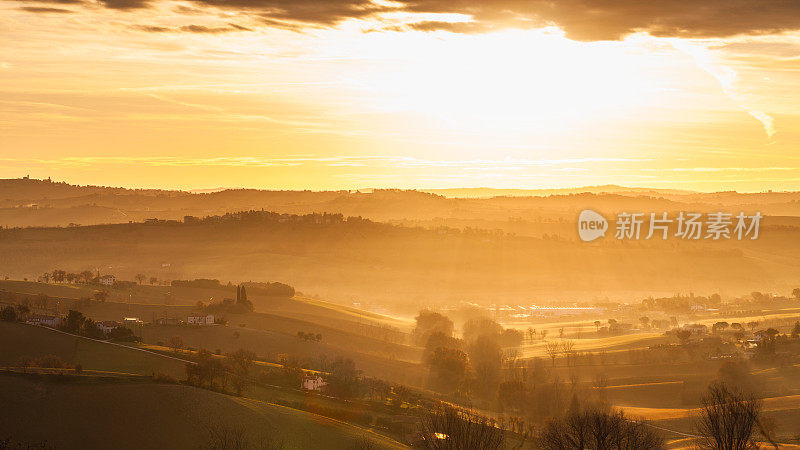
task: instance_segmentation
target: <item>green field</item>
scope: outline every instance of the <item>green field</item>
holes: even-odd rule
[[[55,382],[18,376],[0,375],[0,402],[5,410],[15,412],[0,416],[0,437],[29,442],[46,442],[53,447],[62,449],[105,448],[128,449],[154,448],[187,449],[206,448],[211,445],[210,428],[236,433],[240,430],[253,447],[279,444],[288,449],[351,449],[366,439],[374,448],[389,449],[406,448],[399,443],[361,428],[305,412],[253,400],[237,398],[187,386],[149,383],[101,383]]]
[[[250,398],[237,398],[187,386],[156,384],[143,377],[136,382],[126,374],[145,375],[164,373],[179,379],[184,377],[185,362],[173,356],[146,352],[139,349],[78,337],[42,327],[0,321],[0,366],[14,366],[18,359],[54,355],[69,363],[81,365],[86,372],[99,371],[108,378],[69,375],[61,378],[26,374],[0,374],[0,404],[18,411],[13,417],[0,418],[0,439],[7,437],[27,441],[46,441],[60,448],[103,448],[113,441],[113,448],[197,448],[209,439],[208,427],[223,427],[246,430],[249,440],[256,445],[263,439],[276,439],[289,448],[352,448],[366,437],[377,448],[404,448],[400,444],[364,428],[264,401],[278,401],[303,407],[358,409],[356,405],[346,404],[324,397],[308,397],[298,390],[250,387],[245,394]],[[169,433],[136,433],[143,430],[168,429]],[[129,436],[130,441],[118,442],[119,436]]]
[[[80,364],[84,369],[119,372],[142,375],[151,375],[155,373],[161,373],[181,378],[185,372],[185,362],[119,345],[95,341],[62,333],[48,328],[14,323],[0,322],[0,365],[6,366],[13,365],[22,357],[33,358],[49,355],[54,355],[74,365]]]

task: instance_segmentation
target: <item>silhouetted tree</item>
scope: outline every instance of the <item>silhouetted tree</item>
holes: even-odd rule
[[[425,412],[421,418],[421,431],[425,448],[437,450],[495,450],[504,448],[506,440],[506,433],[487,418],[446,405],[440,405]]]
[[[485,335],[477,338],[468,348],[469,359],[475,376],[476,387],[477,393],[485,398],[492,398],[496,395],[499,382],[502,364],[502,351],[500,346],[494,338]]]
[[[88,270],[84,270],[78,274],[81,279],[86,283],[88,283],[94,278],[94,274],[92,272]]]
[[[254,352],[240,349],[235,352],[231,353],[226,356],[227,363],[232,375],[231,378],[231,383],[237,394],[241,396],[244,389],[250,382],[250,374],[253,367],[256,356]]]
[[[762,402],[749,394],[744,394],[740,389],[730,387],[724,383],[714,382],[709,386],[708,390],[701,400],[702,408],[696,425],[698,432],[702,437],[699,442],[700,448],[719,450],[744,450],[758,447],[752,438],[761,428],[760,424],[762,408]]]
[[[425,356],[424,362],[429,368],[429,376],[430,382],[433,388],[440,391],[450,393],[462,389],[469,370],[469,362],[466,354],[462,351],[458,349],[443,347],[437,347]]]
[[[67,315],[61,327],[62,330],[71,333],[78,334],[82,328],[85,318],[82,313],[74,310],[69,310]]]
[[[415,318],[416,324],[413,332],[413,336],[417,344],[424,345],[427,341],[428,337],[435,332],[439,332],[452,337],[454,326],[452,320],[438,313],[428,310],[421,310]]]
[[[603,450],[611,450],[660,449],[664,448],[664,439],[653,429],[648,427],[643,423],[627,419],[622,412],[614,412],[593,408],[589,408],[582,410],[578,407],[571,407],[569,412],[562,419],[552,419],[547,422],[537,439],[539,446],[544,450],[584,449]]]
[[[502,326],[492,319],[486,318],[469,319],[464,325],[463,334],[465,341],[472,342],[482,336],[487,336],[496,340],[503,330]]]
[[[17,312],[15,308],[11,306],[6,306],[0,310],[0,320],[9,322],[13,322],[17,320]]]
[[[176,353],[184,347],[184,341],[182,337],[178,335],[174,335],[169,338],[168,342],[168,346]]]
[[[560,353],[562,349],[561,345],[557,342],[549,342],[545,343],[545,351],[551,359],[552,365],[555,366],[555,360]]]
[[[500,336],[500,342],[502,346],[507,347],[518,347],[521,345],[524,338],[524,333],[519,330],[509,328],[504,330],[503,331]]]

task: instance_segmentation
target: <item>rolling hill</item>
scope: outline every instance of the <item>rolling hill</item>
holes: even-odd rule
[[[58,449],[106,448],[129,449],[154,448],[188,449],[209,448],[220,442],[212,437],[213,433],[228,434],[233,438],[252,443],[247,448],[270,448],[303,449],[313,448],[350,449],[369,441],[372,448],[397,449],[406,447],[394,441],[361,428],[313,414],[255,400],[232,397],[193,387],[169,384],[137,383],[56,382],[13,375],[0,375],[0,405],[15,414],[4,414],[0,420],[0,437],[34,443],[44,442]]]

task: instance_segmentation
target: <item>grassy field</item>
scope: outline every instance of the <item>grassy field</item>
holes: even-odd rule
[[[337,357],[350,358],[354,360],[358,369],[363,371],[365,375],[370,375],[413,386],[421,386],[427,371],[419,364],[392,358],[390,353],[382,354],[378,351],[384,347],[378,347],[374,352],[365,346],[361,349],[351,347],[345,348],[327,343],[324,332],[322,342],[305,341],[288,332],[284,333],[268,330],[245,328],[233,326],[190,327],[184,326],[156,326],[143,328],[144,342],[149,344],[166,343],[171,336],[178,335],[182,337],[187,346],[229,352],[242,348],[253,351],[261,357],[274,361],[282,354],[294,356],[304,361],[317,363],[322,359],[331,360]]]
[[[640,348],[646,348],[652,345],[668,343],[671,340],[662,333],[643,333],[638,333],[596,338],[572,339],[575,351],[588,352],[593,352],[626,350]],[[526,342],[520,349],[520,357],[546,357],[545,342],[541,341],[533,343]],[[549,341],[558,340],[554,337],[550,337]]]
[[[123,346],[100,342],[65,334],[48,328],[14,323],[0,322],[0,365],[14,365],[20,357],[33,358],[49,355],[54,355],[74,365],[80,364],[85,369],[147,375],[158,373],[168,374],[174,377],[183,377],[185,370],[185,362],[141,351]]]
[[[0,436],[28,442],[45,442],[60,449],[107,448],[129,449],[152,448],[192,449],[208,447],[212,441],[209,430],[242,431],[245,438],[257,446],[279,444],[288,449],[326,448],[335,449],[351,449],[365,439],[375,448],[388,449],[406,448],[397,442],[364,429],[309,413],[250,399],[236,398],[186,386],[149,383],[119,384],[68,382],[55,382],[18,376],[0,375],[0,405],[15,414],[4,414],[0,420]]]
[[[81,284],[55,283],[42,283],[33,281],[13,280],[0,280],[0,290],[23,294],[34,295],[42,293],[52,297],[73,301],[91,296],[95,290],[102,289],[108,293],[108,302],[129,305],[140,308],[143,304],[158,308],[142,315],[148,318],[153,314],[179,307],[176,311],[183,313],[182,307],[193,308],[198,301],[207,303],[212,299],[217,301],[235,296],[233,289],[227,290],[151,285],[146,284],[123,288]],[[391,317],[343,305],[299,295],[291,299],[267,296],[251,293],[247,298],[254,303],[255,311],[275,313],[288,317],[324,323],[339,322],[385,325],[406,328],[413,324],[409,321]]]
[[[85,339],[42,327],[14,323],[0,322],[0,366],[14,366],[19,357],[33,358],[53,354],[72,364],[81,364],[85,370],[82,376],[69,375],[65,381],[73,380],[65,390],[70,396],[80,398],[83,394],[72,392],[88,389],[85,395],[111,397],[121,395],[127,399],[122,403],[131,414],[144,415],[141,404],[130,402],[128,391],[143,391],[141,397],[146,398],[150,389],[178,389],[178,386],[145,387],[133,385],[141,384],[152,385],[151,378],[128,377],[129,374],[150,376],[155,373],[169,374],[178,379],[184,378],[185,359],[191,359],[190,355],[182,353],[171,355],[162,347],[157,348],[141,347],[148,351],[159,350],[157,354],[130,347]],[[246,399],[223,396],[239,405],[231,413],[238,417],[246,413],[267,421],[260,425],[248,424],[246,429],[262,431],[270,424],[287,434],[282,440],[292,448],[316,448],[325,438],[315,438],[331,432],[330,438],[337,438],[337,444],[332,448],[349,448],[364,435],[374,435],[370,430],[275,404],[290,405],[303,410],[322,411],[348,411],[355,416],[363,412],[376,413],[360,402],[342,402],[327,397],[310,395],[297,389],[262,386],[250,386],[245,391]],[[27,389],[25,383],[31,382],[36,390],[47,389],[44,398],[50,401],[51,382],[45,383],[48,377],[16,378],[11,374],[0,374],[0,391],[3,380],[10,379],[23,384],[10,389]],[[48,442],[59,442],[58,448],[80,448],[79,441],[70,441],[64,429],[57,428],[37,438],[47,438]],[[119,448],[196,448],[197,444],[166,447],[136,440],[137,444],[125,445]],[[0,440],[6,435],[18,439],[31,440],[30,434],[7,434],[18,427],[5,427],[0,418]],[[220,407],[209,407],[201,421],[204,425],[212,425],[221,418],[213,412]],[[179,386],[191,394],[180,394],[181,399],[197,395],[208,397],[206,391]],[[394,448],[388,440],[380,436],[372,436],[372,440],[385,441],[376,448]],[[184,405],[185,409],[203,411],[202,405]],[[14,405],[16,393],[9,393],[8,404]],[[176,406],[175,411],[165,411],[169,414],[177,414],[182,410]],[[86,416],[91,412],[80,410],[76,414]],[[7,401],[0,392],[0,405]],[[109,382],[120,389],[116,392]],[[237,424],[237,419],[225,424]],[[155,398],[152,404],[160,404]],[[195,404],[199,400],[189,399]]]
[[[401,343],[408,340],[406,333],[396,328],[406,323],[381,315],[305,297],[290,299],[250,295],[259,312],[244,314],[216,314],[229,321],[230,327],[221,326],[198,328],[182,327],[145,327],[143,334],[144,341],[149,344],[165,342],[173,335],[181,335],[188,346],[226,352],[246,348],[272,360],[280,354],[292,355],[300,359],[317,361],[321,356],[351,358],[364,373],[411,385],[421,386],[425,373],[418,363],[421,356],[421,349]],[[119,320],[123,317],[139,317],[148,323],[162,317],[184,319],[196,309],[193,305],[198,300],[208,301],[213,296],[225,295],[226,291],[210,289],[176,288],[161,286],[134,286],[129,303],[118,290],[110,290],[112,299],[121,301],[91,302],[77,302],[78,298],[91,292],[90,287],[1,280],[0,289],[33,295],[39,293],[60,297],[58,309],[62,314],[73,307],[94,320]],[[311,342],[296,338],[298,332],[322,334],[322,342]],[[175,294],[175,305],[160,304],[167,292]],[[56,301],[51,301],[51,307],[56,308]]]

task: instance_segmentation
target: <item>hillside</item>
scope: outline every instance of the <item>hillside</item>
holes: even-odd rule
[[[60,268],[70,271],[99,270],[130,281],[138,272],[162,280],[212,278],[234,281],[282,281],[307,294],[316,294],[340,303],[365,302],[381,303],[411,315],[425,305],[469,300],[484,303],[571,301],[590,301],[606,298],[622,300],[687,292],[734,294],[756,290],[786,292],[796,287],[795,249],[800,247],[800,228],[787,218],[765,217],[758,240],[681,240],[619,241],[612,239],[588,244],[571,237],[542,239],[480,230],[422,229],[329,215],[285,216],[255,211],[244,216],[234,214],[196,223],[157,222],[62,228],[5,229],[0,231],[0,276],[34,279],[44,272]],[[565,221],[556,224],[563,229],[574,227]]]
[[[14,407],[18,414],[0,419],[0,438],[37,442],[46,441],[57,448],[105,447],[101,442],[113,442],[137,429],[171,430],[167,433],[151,432],[131,437],[132,441],[113,446],[116,448],[195,448],[207,446],[209,428],[224,428],[230,432],[242,429],[247,431],[247,437],[258,449],[262,439],[266,445],[279,442],[285,448],[352,448],[366,437],[377,448],[404,448],[395,442],[362,428],[302,411],[272,404],[279,401],[304,407],[347,408],[351,406],[328,398],[305,395],[297,389],[254,386],[248,389],[245,398],[237,398],[187,386],[153,383],[152,374],[165,374],[181,380],[185,377],[185,360],[190,354],[166,355],[112,343],[95,341],[36,326],[4,322],[0,322],[0,367],[15,367],[20,358],[33,359],[47,355],[53,355],[70,364],[82,366],[84,375],[48,376],[17,373],[0,373],[0,404]],[[30,399],[46,402],[49,407],[45,408]]]
[[[366,440],[375,448],[386,449],[406,448],[400,444],[366,430],[313,414],[249,399],[236,398],[188,386],[146,383],[109,383],[55,382],[0,374],[0,405],[15,414],[4,414],[0,420],[0,437],[29,442],[43,442],[60,449],[108,448],[127,449],[156,448],[186,449],[207,448],[214,442],[210,430],[232,433],[243,432],[242,437],[255,445],[270,449],[273,444],[289,449],[324,448],[337,449],[350,449]]]
[[[542,190],[456,189],[424,191],[385,189],[354,191],[273,191],[249,189],[227,189],[210,192],[197,192],[129,189],[94,186],[79,186],[34,179],[0,180],[0,226],[67,226],[71,223],[86,225],[140,221],[150,218],[181,220],[187,215],[201,217],[251,209],[293,214],[307,214],[317,212],[340,213],[346,216],[359,216],[383,222],[417,222],[431,224],[474,226],[482,222],[487,229],[501,229],[531,236],[553,232],[544,224],[562,219],[573,221],[577,211],[589,207],[602,212],[614,212],[623,210],[661,211],[694,210],[709,211],[721,208],[733,210],[760,210],[764,215],[800,217],[800,192],[737,193],[733,192],[706,193],[666,189],[632,188],[617,186],[594,186],[566,189]]]
[[[421,350],[405,344],[405,334],[395,329],[381,327],[376,315],[366,313],[362,316],[351,315],[334,305],[326,306],[323,301],[311,303],[300,300],[270,299],[270,304],[257,307],[272,313],[224,314],[219,317],[229,321],[230,326],[197,327],[181,326],[147,326],[142,331],[142,338],[146,344],[162,344],[178,334],[189,347],[233,352],[243,347],[273,362],[282,354],[290,355],[305,363],[317,365],[323,359],[331,360],[337,357],[353,359],[363,374],[421,387],[425,373],[419,362]],[[97,321],[111,320],[119,321],[124,317],[140,317],[147,321],[163,317],[184,319],[197,309],[189,306],[154,304],[106,302],[83,302],[63,297],[49,299],[50,308],[58,307],[62,311],[74,309]],[[69,362],[82,364],[87,369],[97,368],[77,356],[90,353],[87,348],[95,348],[99,344],[41,328],[16,330],[12,324],[0,324],[0,350],[8,343],[21,341],[17,332],[28,336],[29,345],[42,349],[32,356],[44,356],[50,348],[63,350],[50,352]],[[0,289],[21,289],[29,293],[66,291],[59,286],[37,283],[0,281]],[[183,363],[167,364],[156,357],[157,371],[176,376],[183,376]],[[6,353],[7,364],[26,354],[10,343]],[[297,337],[298,332],[321,334],[322,342],[305,341]],[[126,372],[149,374],[153,372],[149,367],[143,371],[130,368],[130,359],[125,358]],[[97,370],[106,370],[115,363],[101,358],[98,362],[104,365]],[[161,286],[144,286],[151,293],[169,288]],[[135,360],[148,357],[137,352],[133,352]],[[151,301],[159,301],[164,295],[154,295]],[[401,340],[387,339],[387,332]],[[108,351],[107,346],[100,345],[99,350]],[[0,355],[0,365],[5,361]],[[196,299],[186,301],[194,304]],[[129,353],[133,350],[122,349]]]

